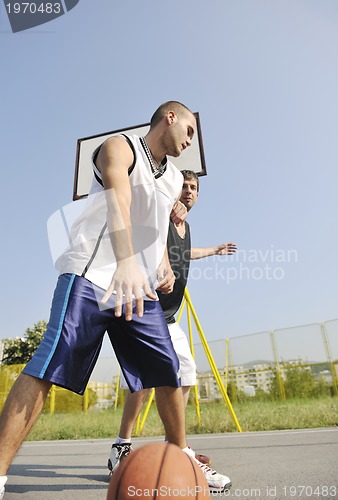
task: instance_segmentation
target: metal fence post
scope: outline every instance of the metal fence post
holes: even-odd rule
[[[50,399],[49,412],[50,414],[54,414],[55,413],[55,409],[56,393],[56,389],[55,385],[52,385],[50,391]]]
[[[189,336],[190,348],[193,359],[195,359],[194,347],[193,342],[193,337],[191,319],[191,310],[190,305],[191,304],[187,303],[187,319]],[[196,383],[194,386],[195,406],[198,425],[198,427],[201,427],[201,414],[199,400],[197,386],[197,381],[196,379]]]
[[[323,339],[324,344],[331,373],[332,377],[332,381],[334,393],[337,395],[338,393],[338,384],[337,375],[333,361],[330,345],[328,337],[326,328],[325,323],[321,323],[320,326],[321,326]]]
[[[273,354],[275,362],[276,372],[277,382],[281,399],[284,400],[286,399],[283,377],[282,377],[279,363],[277,346],[275,340],[273,331],[270,331],[270,336],[272,344]]]
[[[87,386],[84,392],[83,399],[83,412],[87,413],[89,406],[89,389]]]

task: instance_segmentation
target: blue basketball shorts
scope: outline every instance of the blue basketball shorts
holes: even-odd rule
[[[168,324],[168,328],[174,348],[179,360],[181,380],[181,386],[193,386],[197,384],[196,364],[192,355],[189,343],[186,335],[178,323],[176,322]],[[121,377],[120,387],[124,389],[128,388],[128,385],[123,377]]]
[[[114,307],[103,309],[99,307],[97,299],[98,292],[105,293],[85,278],[71,274],[64,274],[59,277],[53,298],[49,322],[44,336],[39,347],[24,369],[23,373],[46,380],[79,394],[83,394],[100,352],[104,335],[107,332],[129,388],[133,392],[146,388],[166,386],[180,387],[179,364],[159,301],[144,300],[144,314],[141,319],[134,315],[132,321],[126,321],[123,315],[118,318],[114,316]]]

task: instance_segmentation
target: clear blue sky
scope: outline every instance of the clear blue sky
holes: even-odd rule
[[[336,0],[199,0],[143,1],[82,0],[67,15],[30,31],[12,34],[2,4],[0,8],[1,112],[1,161],[2,183],[1,210],[1,315],[0,338],[23,335],[26,328],[41,319],[47,319],[56,277],[49,251],[46,224],[52,213],[71,201],[77,139],[127,126],[147,122],[155,108],[162,102],[171,99],[180,100],[200,114],[208,176],[202,178],[199,201],[189,216],[194,246],[208,246],[227,241],[235,241],[241,251],[238,258],[210,259],[193,263],[189,291],[208,339],[212,340],[254,332],[338,318],[338,233],[337,229],[338,143],[338,4]]]

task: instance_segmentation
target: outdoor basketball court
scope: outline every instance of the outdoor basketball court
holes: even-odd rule
[[[285,499],[289,498],[310,499],[338,499],[338,473],[337,468],[338,446],[338,428],[325,429],[219,434],[189,436],[189,442],[192,447],[202,453],[209,453],[213,460],[213,466],[217,471],[225,473],[232,479],[233,487],[226,496],[243,499],[259,498],[264,499]],[[21,498],[25,500],[106,499],[109,478],[106,466],[111,444],[110,440],[29,442],[24,444],[9,470],[9,478],[6,488],[6,500],[15,500]],[[138,438],[134,440],[134,447],[160,440],[162,438]]]

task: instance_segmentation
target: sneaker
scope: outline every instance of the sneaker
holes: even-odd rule
[[[119,444],[114,443],[116,444],[113,444],[111,450],[110,457],[108,460],[108,468],[111,474],[115,473],[114,472],[118,467],[121,461],[127,457],[133,450],[131,443]],[[1,496],[0,499],[1,500]]]
[[[5,485],[7,481],[7,476],[0,476],[0,500],[2,500],[4,498],[5,490]]]
[[[193,450],[189,447],[184,450],[190,457],[194,459],[202,471],[206,479],[209,486],[209,490],[211,494],[218,493],[222,493],[230,489],[232,485],[231,480],[227,476],[217,473],[217,472],[201,462],[197,458],[197,456]]]
[[[209,488],[210,493],[214,494],[215,493],[222,493],[231,489],[232,484],[230,479],[226,476],[218,473],[214,470],[200,462],[195,458],[195,460],[201,469],[207,481]]]
[[[209,466],[211,465],[211,461],[210,457],[209,457],[205,455],[198,454],[194,452],[195,454],[195,458],[200,462],[205,465]],[[190,448],[191,449],[189,445],[188,448]]]

